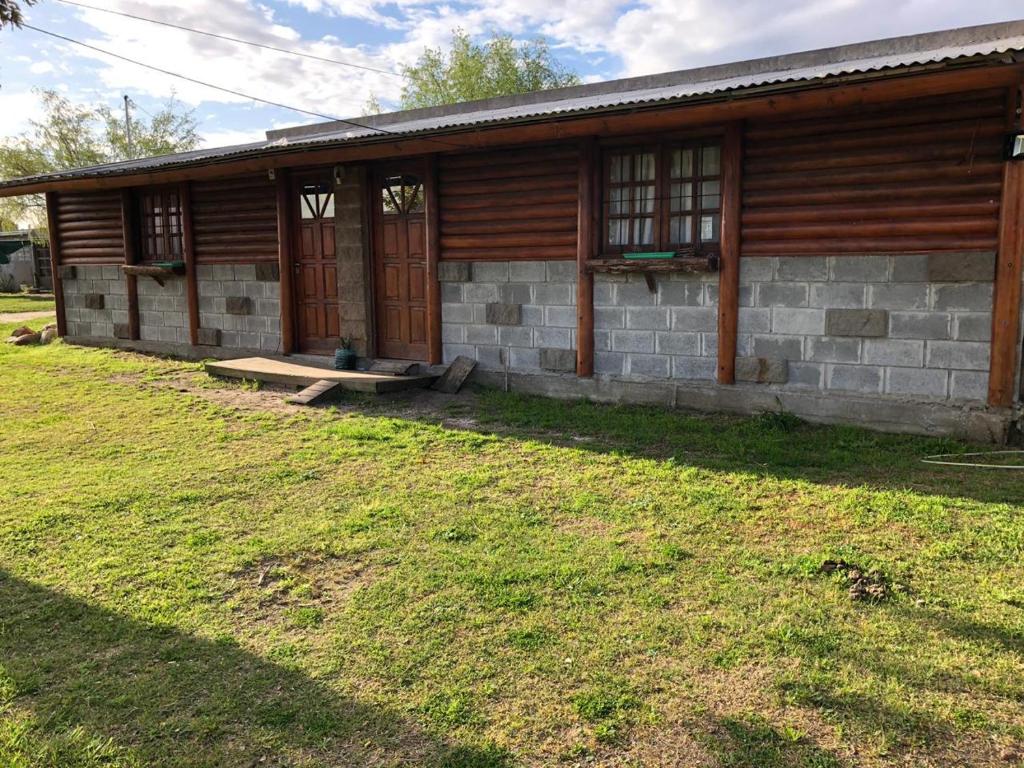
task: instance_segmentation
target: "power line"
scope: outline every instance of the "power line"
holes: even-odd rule
[[[214,38],[314,60],[368,71],[395,77],[406,78],[404,74],[360,64],[309,54],[291,49],[287,49],[221,34],[210,32],[165,21],[140,16],[120,11],[98,7],[70,0],[59,0],[59,2],[74,6],[177,29]]]
[[[256,102],[285,109],[332,121],[338,122],[362,129],[392,135],[399,135],[392,131],[329,115],[261,98],[232,89],[220,86],[152,65],[146,63],[81,41],[27,24],[23,23],[24,28],[86,48],[114,58],[146,68],[171,77],[175,77],[192,83]]]

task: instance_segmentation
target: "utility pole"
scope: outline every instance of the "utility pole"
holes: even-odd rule
[[[132,138],[130,116],[129,109],[130,101],[129,97],[126,93],[123,97],[124,101],[125,124],[127,148],[129,159],[134,159],[134,153],[132,143]]]

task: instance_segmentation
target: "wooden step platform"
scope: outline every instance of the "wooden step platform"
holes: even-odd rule
[[[286,398],[286,402],[291,404],[313,406],[332,399],[341,387],[339,382],[322,379],[306,387],[296,394]]]
[[[210,375],[261,381],[279,384],[308,387],[320,381],[336,382],[342,389],[353,391],[379,394],[429,386],[437,379],[434,375],[399,376],[355,371],[338,371],[326,365],[321,366],[307,362],[294,362],[284,358],[262,357],[253,357],[240,359],[206,362],[205,369]]]

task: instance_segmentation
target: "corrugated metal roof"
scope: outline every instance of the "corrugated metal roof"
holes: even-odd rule
[[[637,78],[618,80],[441,107],[406,111],[355,119],[362,127],[339,121],[268,132],[267,141],[120,162],[1,182],[0,189],[33,183],[161,170],[247,156],[282,153],[312,147],[387,139],[397,135],[437,135],[483,125],[529,121],[719,97],[788,84],[806,84],[842,76],[875,73],[990,57],[1013,60],[1024,51],[1024,20],[888,39]]]

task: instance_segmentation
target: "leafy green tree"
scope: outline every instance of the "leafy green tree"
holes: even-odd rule
[[[445,105],[466,101],[575,85],[581,82],[576,74],[564,68],[551,54],[547,44],[542,38],[519,44],[511,36],[495,34],[486,44],[475,44],[464,30],[456,29],[453,33],[452,48],[446,53],[438,49],[426,49],[414,65],[402,67],[407,82],[402,91],[401,103],[404,109]]]
[[[18,137],[0,140],[0,179],[10,179],[141,157],[195,149],[200,139],[193,111],[184,109],[173,97],[148,121],[131,117],[132,150],[129,154],[124,117],[106,106],[93,107],[77,105],[53,90],[39,90],[45,116],[39,121],[32,121],[32,130]],[[0,222],[29,222],[34,227],[45,227],[45,214],[40,195],[0,199]]]
[[[14,0],[0,0],[0,30],[5,26],[20,27],[22,23],[23,19],[19,3]],[[20,0],[26,7],[34,5],[38,0]]]

